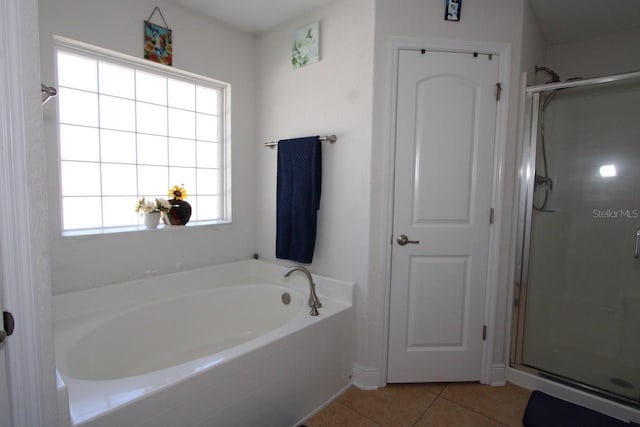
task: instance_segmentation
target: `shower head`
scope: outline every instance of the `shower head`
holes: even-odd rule
[[[547,83],[554,83],[559,82],[561,81],[559,75],[554,71],[548,67],[544,66],[539,66],[535,65],[535,72],[537,73],[541,71],[543,71],[550,75],[551,79],[546,82]]]

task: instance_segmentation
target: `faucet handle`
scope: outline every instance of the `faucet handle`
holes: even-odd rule
[[[309,300],[308,303],[309,307],[321,308],[323,306],[322,305],[316,294],[315,287],[316,286],[314,282],[310,282],[311,287],[310,292]]]

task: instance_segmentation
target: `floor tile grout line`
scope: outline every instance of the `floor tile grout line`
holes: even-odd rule
[[[354,408],[353,408],[346,404],[336,400],[333,402],[335,402],[348,409],[374,423],[376,426],[381,427],[381,424],[369,417],[363,413]]]
[[[442,398],[443,400],[458,406],[463,409],[493,422],[502,427],[513,427],[516,425],[522,427],[522,423],[517,423],[512,425],[510,421],[506,422],[496,418],[494,412],[481,412],[484,410],[472,407],[465,401],[458,401],[455,395],[447,396],[452,393],[446,393],[450,386],[457,384],[455,383],[440,383],[442,387],[439,391],[431,390],[424,390],[426,394],[431,396],[433,399],[419,415],[415,422],[411,424],[414,427],[422,417],[424,417],[436,402],[438,398]],[[343,407],[362,417],[376,426],[381,427],[380,421],[372,418],[368,413],[362,412],[356,408],[351,406],[347,401],[341,401],[347,391],[333,400],[338,403]],[[392,398],[390,401],[397,400]]]
[[[343,406],[355,412],[373,422],[380,427],[379,423],[357,409],[352,407],[345,402],[339,402],[338,400],[339,397],[334,401],[339,403]],[[427,405],[427,407],[416,420],[416,422],[420,419],[425,412],[430,408],[434,401],[438,399],[439,395],[436,394],[428,391],[426,391],[427,394],[433,397],[433,399],[429,405]],[[414,423],[413,422],[412,426],[416,424]]]
[[[452,383],[445,383],[444,386],[438,395],[440,397],[445,391],[449,386]]]
[[[414,423],[413,422],[412,427],[414,427],[422,418],[434,404],[440,397],[438,396],[436,396],[427,407],[418,417]]]
[[[433,397],[433,400],[427,406],[427,407],[420,415],[412,425],[413,426],[417,423],[433,404],[441,395],[450,384],[445,384],[443,388],[439,392],[435,393],[431,391],[426,391],[424,392]],[[357,409],[351,406],[345,402],[341,402],[340,399],[346,392],[342,393],[340,396],[336,397],[334,401],[347,408],[362,416],[376,424],[377,426],[381,426],[377,421],[371,418]],[[374,393],[381,389],[373,390]]]
[[[508,427],[509,427],[509,425],[495,418],[494,417],[481,412],[473,408],[456,401],[450,398],[445,397],[441,396],[442,399],[461,407],[469,411],[482,416],[498,423],[503,426]]]

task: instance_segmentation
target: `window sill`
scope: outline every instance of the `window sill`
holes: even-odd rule
[[[116,227],[76,230],[69,230],[61,232],[63,237],[94,236],[101,235],[125,233],[138,232],[156,232],[168,230],[179,230],[199,228],[207,228],[216,229],[221,226],[227,226],[231,224],[231,221],[197,221],[188,223],[185,225],[170,225],[160,224],[157,228],[153,229],[146,228],[144,225]]]

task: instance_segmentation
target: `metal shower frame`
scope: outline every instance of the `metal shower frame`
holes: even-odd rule
[[[522,364],[523,340],[528,283],[529,263],[531,235],[531,223],[533,204],[533,195],[536,159],[536,153],[539,133],[540,99],[542,93],[561,89],[592,86],[635,79],[640,79],[640,71],[626,73],[586,79],[530,86],[525,89],[525,106],[522,137],[522,155],[519,172],[520,180],[517,225],[517,242],[514,275],[511,327],[511,334],[509,363],[511,367],[531,374],[554,378],[553,376]],[[564,378],[560,378],[563,382],[610,398],[637,406],[640,402],[632,400]]]

